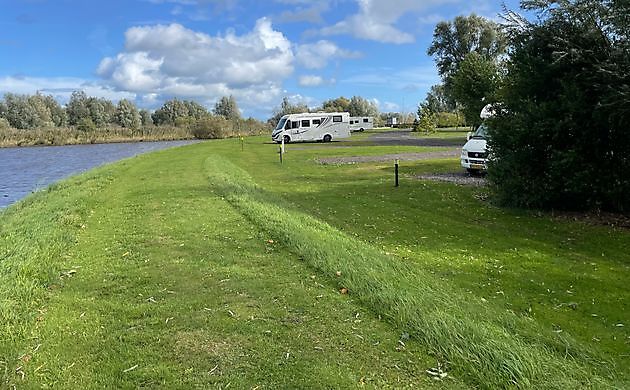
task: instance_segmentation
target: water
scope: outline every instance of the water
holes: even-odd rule
[[[104,164],[152,151],[189,144],[197,141],[166,141],[160,142],[126,143],[64,146],[9,148],[0,148],[0,208],[3,208],[21,199],[32,192],[42,189],[59,180]]]

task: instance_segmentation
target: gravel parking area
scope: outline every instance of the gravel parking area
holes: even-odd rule
[[[448,182],[453,183],[460,185],[475,186],[484,186],[487,184],[487,180],[485,176],[481,175],[472,175],[466,172],[459,173],[431,174],[426,174],[415,176],[414,177],[418,179],[438,181]]]
[[[382,162],[393,161],[397,159],[401,161],[414,161],[436,159],[457,157],[461,153],[459,149],[453,149],[453,150],[418,153],[404,153],[369,156],[356,156],[340,157],[318,158],[317,161],[321,164],[327,165],[334,164],[351,164],[371,162]]]

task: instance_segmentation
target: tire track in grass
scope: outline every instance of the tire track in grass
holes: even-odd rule
[[[592,356],[586,348],[565,336],[554,335],[510,313],[499,312],[488,303],[472,302],[454,287],[429,275],[415,271],[381,253],[376,249],[306,214],[280,206],[284,201],[266,194],[245,171],[223,158],[211,155],[206,161],[205,167],[211,186],[247,218],[271,234],[313,267],[326,274],[341,271],[343,286],[370,308],[426,344],[435,356],[465,373],[471,384],[484,388],[511,387],[526,388],[533,387],[567,389],[598,387],[611,387],[609,380],[614,380],[614,374],[607,370],[605,363]]]

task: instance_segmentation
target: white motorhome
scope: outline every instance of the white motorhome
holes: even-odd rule
[[[284,139],[285,143],[301,141],[318,141],[329,142],[334,139],[350,137],[350,131],[349,127],[350,115],[346,112],[342,112],[326,113],[323,112],[319,113],[303,113],[286,115],[281,118],[272,134],[272,141],[280,143]]]
[[[374,125],[373,124],[373,118],[371,117],[350,117],[350,131],[353,132],[363,132],[364,130],[368,130],[373,129]]]
[[[471,173],[480,173],[486,171],[487,167],[486,163],[487,159],[487,127],[483,122],[474,133],[468,133],[466,144],[463,146],[461,154],[461,166]],[[482,110],[479,117],[484,120],[493,116],[494,114],[494,108],[490,105],[486,105]]]

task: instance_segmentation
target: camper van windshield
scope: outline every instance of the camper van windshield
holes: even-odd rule
[[[282,118],[279,122],[276,128],[276,130],[283,129],[285,124],[287,120],[287,118]]]
[[[475,132],[472,137],[473,138],[485,139],[487,136],[487,126],[484,124],[483,124],[479,126],[479,127]]]

